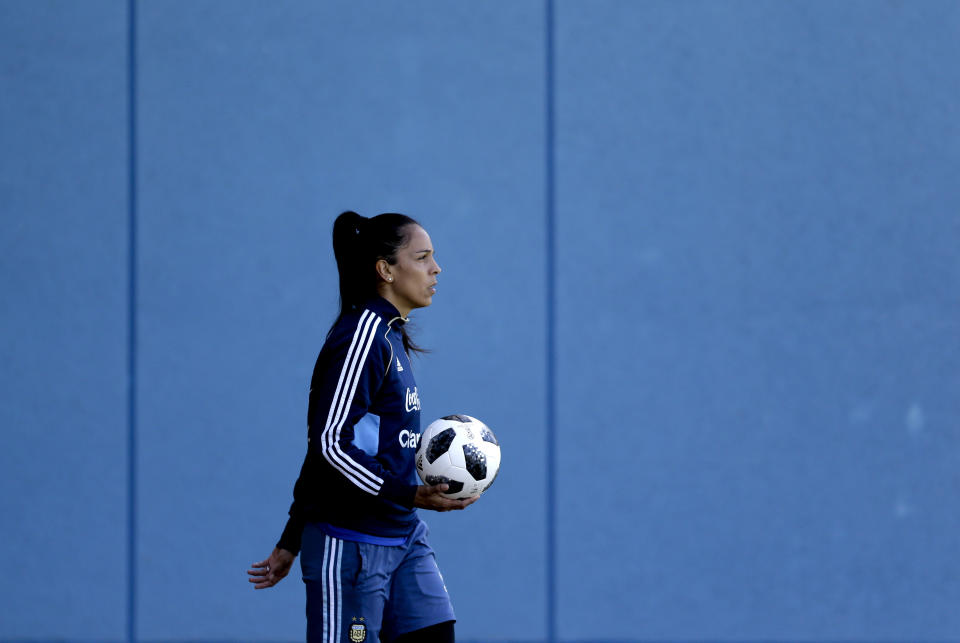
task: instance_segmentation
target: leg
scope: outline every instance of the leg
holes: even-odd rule
[[[385,575],[374,573],[369,556],[360,555],[364,545],[327,536],[318,529],[307,525],[304,530],[301,563],[307,596],[307,643],[350,643],[376,640],[381,627],[383,610],[388,593]]]
[[[381,640],[386,641],[406,640],[411,641],[433,641],[415,636],[408,638],[404,635],[416,632],[426,635],[435,631],[428,629],[443,624],[448,624],[437,628],[436,634],[447,632],[452,642],[453,624],[456,617],[433,551],[427,540],[428,531],[425,523],[420,522],[405,546],[404,558],[393,574],[389,599],[386,605],[383,621]],[[447,641],[445,637],[436,641]]]
[[[402,635],[393,641],[393,643],[455,643],[454,626],[454,621],[448,621],[421,629]]]

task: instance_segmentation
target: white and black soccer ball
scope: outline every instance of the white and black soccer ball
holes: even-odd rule
[[[468,415],[450,415],[432,422],[422,433],[416,456],[416,465],[419,476],[424,483],[430,485],[445,483],[449,485],[446,496],[455,499],[463,499],[478,496],[485,492],[493,482],[498,473],[501,461],[500,446],[493,432],[481,421]]]

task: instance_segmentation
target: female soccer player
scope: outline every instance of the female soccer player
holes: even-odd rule
[[[427,541],[427,527],[418,517],[415,507],[440,511],[462,510],[477,499],[453,500],[441,495],[448,485],[420,486],[414,461],[420,434],[420,399],[408,355],[421,351],[404,328],[411,310],[431,305],[439,272],[429,234],[413,219],[393,212],[368,218],[346,211],[333,224],[333,246],[339,274],[340,311],[319,354],[312,378],[308,410],[308,449],[295,487],[287,524],[272,554],[247,572],[256,589],[271,587],[287,575],[299,551],[307,598],[307,641],[329,643],[372,641],[431,643],[453,643],[455,615],[433,552]]]

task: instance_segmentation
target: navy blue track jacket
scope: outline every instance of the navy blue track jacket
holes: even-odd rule
[[[308,450],[295,486],[289,521],[277,546],[298,554],[303,523],[320,522],[374,536],[396,537],[409,535],[418,520],[413,504],[419,480],[415,468],[415,455],[420,436],[420,400],[408,356],[404,350],[400,328],[406,321],[391,303],[379,297],[368,302],[364,307],[345,313],[330,332],[316,362],[311,384],[308,412]]]

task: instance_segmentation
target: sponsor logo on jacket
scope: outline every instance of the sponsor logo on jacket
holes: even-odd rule
[[[402,448],[418,449],[421,434],[412,432],[404,428],[399,435],[399,441]]]
[[[405,408],[407,412],[415,411],[421,411],[421,406],[416,386],[412,391],[408,387],[406,391],[406,395]]]

